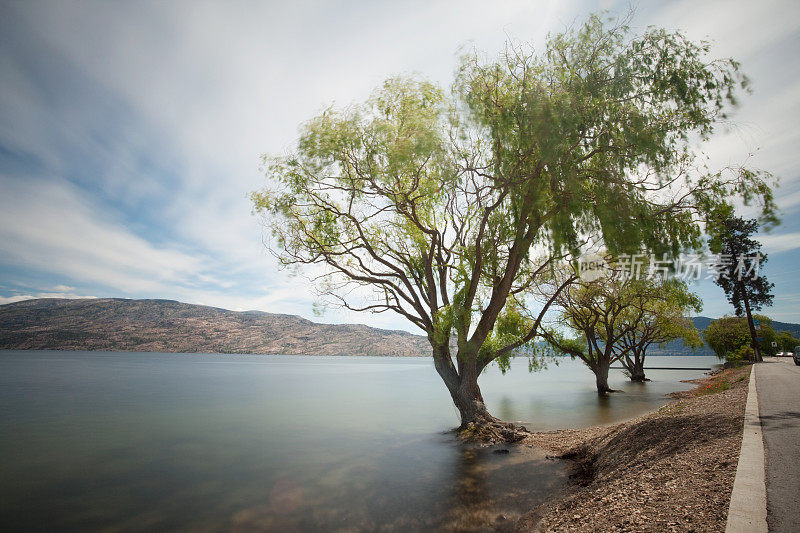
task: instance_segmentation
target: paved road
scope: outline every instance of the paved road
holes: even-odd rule
[[[800,366],[796,366],[790,358],[765,358],[765,362],[758,366],[756,380],[766,459],[767,519],[770,532],[800,532]]]

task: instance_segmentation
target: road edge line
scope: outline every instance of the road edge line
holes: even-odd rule
[[[730,499],[726,529],[726,533],[759,533],[768,531],[765,473],[765,455],[756,384],[756,374],[757,364],[752,364],[745,410],[742,441],[736,475]]]

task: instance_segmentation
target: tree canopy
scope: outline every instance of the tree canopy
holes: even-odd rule
[[[635,282],[630,284],[622,280],[611,278],[588,282],[576,280],[564,288],[555,298],[554,303],[559,308],[558,321],[579,334],[576,338],[568,337],[556,329],[541,327],[540,334],[555,351],[580,359],[592,370],[596,377],[597,389],[599,393],[612,392],[607,382],[610,365],[619,360],[627,351],[621,343],[624,336],[634,331],[638,324],[631,319],[631,305],[639,304],[644,297],[629,289],[640,284]],[[542,285],[545,289],[544,295],[559,289],[562,284],[556,275],[556,281]]]
[[[794,352],[796,347],[800,345],[800,339],[797,339],[791,332],[787,331],[780,331],[777,335],[775,340],[778,345],[778,350],[786,352]]]
[[[645,381],[644,364],[647,350],[654,344],[661,345],[677,340],[682,340],[685,346],[695,348],[704,345],[700,334],[688,316],[702,310],[702,300],[696,295],[690,292],[686,283],[677,279],[665,279],[658,277],[653,279],[637,280],[622,287],[623,294],[628,293],[630,302],[622,319],[635,326],[623,334],[619,342],[623,357],[619,359],[634,381]]]
[[[581,360],[596,374],[599,393],[611,391],[607,383],[608,370],[611,364],[620,361],[634,380],[644,380],[644,360],[647,349],[654,344],[662,344],[678,339],[693,347],[703,345],[699,333],[688,318],[688,313],[702,310],[702,300],[688,290],[686,283],[677,279],[657,276],[643,279],[629,279],[610,265],[606,275],[590,281],[572,276],[572,281],[555,297],[554,305],[558,310],[556,321],[550,321],[540,329],[540,334],[555,351]],[[564,285],[563,271],[538,285],[539,295],[547,296]],[[578,334],[576,338],[567,337],[558,327],[565,325]]]
[[[736,361],[755,356],[755,352],[751,347],[751,334],[748,321],[745,317],[725,316],[710,323],[703,333],[704,340],[720,359],[725,359],[729,361]],[[760,330],[758,334],[763,340],[758,348],[767,355],[774,355],[776,350],[771,346],[772,342],[777,340],[777,335],[771,325],[772,321],[768,317],[761,315],[753,315],[759,322]]]
[[[757,339],[757,334],[752,315],[753,311],[772,305],[773,297],[771,292],[774,286],[763,274],[762,268],[767,261],[767,256],[761,253],[761,244],[750,236],[758,232],[759,224],[757,220],[747,220],[730,215],[717,224],[718,231],[714,234],[709,244],[712,250],[720,253],[720,261],[724,266],[715,281],[724,291],[729,301],[734,307],[737,316],[746,315],[751,339],[751,345],[757,360],[761,361],[761,352]]]
[[[695,141],[708,138],[748,84],[734,59],[709,59],[709,44],[691,42],[683,34],[652,28],[636,36],[624,25],[593,15],[583,26],[550,36],[540,52],[512,42],[495,60],[485,60],[477,51],[463,56],[449,92],[426,80],[404,77],[390,78],[363,103],[328,109],[303,125],[296,146],[288,154],[263,159],[269,185],[252,195],[256,212],[264,213],[274,236],[271,246],[283,264],[312,266],[322,293],[348,309],[398,313],[422,330],[431,342],[436,366],[466,421],[486,415],[476,377],[489,362],[530,342],[548,304],[533,310],[524,294],[536,279],[564,257],[577,254],[587,239],[599,240],[610,253],[639,251],[670,252],[701,246],[706,222],[730,210],[734,198],[760,202],[767,220],[774,211],[769,175],[743,168],[704,171],[698,164]]]
[[[774,287],[763,274],[763,267],[767,261],[767,255],[761,252],[761,244],[751,237],[759,230],[759,220],[746,220],[740,217],[731,216],[723,220],[719,226],[719,230],[710,243],[711,249],[720,253],[725,261],[721,274],[714,282],[723,289],[737,316],[742,316],[745,312],[748,304],[752,310],[760,310],[765,306],[771,306],[774,297],[771,291]]]

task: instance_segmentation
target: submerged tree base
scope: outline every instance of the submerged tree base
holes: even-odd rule
[[[523,426],[514,424],[509,422],[505,422],[498,419],[473,421],[463,424],[454,430],[459,439],[466,442],[487,445],[507,443],[515,443],[520,441],[531,435],[531,432]]]

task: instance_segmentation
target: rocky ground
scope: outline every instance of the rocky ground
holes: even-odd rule
[[[533,434],[523,443],[544,448],[559,456],[573,461],[573,482],[567,490],[521,518],[517,525],[519,531],[628,531],[655,532],[724,531],[729,500],[737,467],[750,367],[727,370],[697,382],[697,388],[691,391],[674,394],[674,401],[656,412],[627,422],[611,426],[578,430],[565,430]]]

